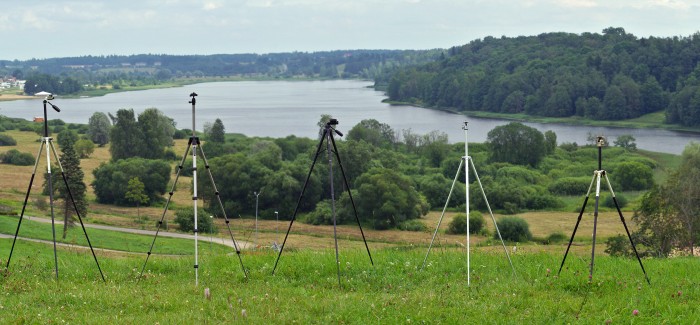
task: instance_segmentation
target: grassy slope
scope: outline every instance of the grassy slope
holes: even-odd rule
[[[200,264],[200,285],[195,288],[191,256],[153,259],[148,265],[146,278],[137,283],[136,278],[143,261],[142,256],[98,255],[108,283],[101,282],[92,258],[88,254],[62,250],[59,254],[60,282],[53,280],[53,257],[45,245],[28,243],[20,246],[7,276],[0,279],[4,294],[0,298],[0,317],[7,323],[228,323],[239,322],[262,323],[429,323],[601,323],[690,323],[700,318],[700,311],[696,307],[700,300],[700,260],[688,258],[643,261],[653,284],[647,285],[636,260],[601,256],[596,259],[594,279],[588,284],[588,255],[571,254],[560,277],[555,276],[562,256],[542,252],[532,246],[521,249],[512,257],[516,272],[514,276],[502,252],[478,248],[471,251],[471,285],[467,286],[464,250],[441,248],[433,251],[424,270],[419,270],[426,250],[401,248],[373,249],[374,266],[370,265],[365,251],[341,248],[340,257],[342,288],[338,287],[333,251],[284,251],[275,275],[270,275],[276,256],[273,252],[245,253],[243,259],[250,276],[246,281],[237,263],[230,255],[210,255],[203,251]],[[0,240],[0,251],[7,251],[10,240]],[[210,288],[211,300],[204,298],[204,288]]]

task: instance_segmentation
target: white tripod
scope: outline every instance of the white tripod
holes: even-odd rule
[[[506,255],[515,276],[515,271],[507,249],[503,240],[487,198],[483,187],[475,167],[472,159],[468,154],[468,142],[467,133],[468,129],[467,124],[469,123],[465,121],[462,128],[465,133],[465,155],[462,157],[445,204],[440,217],[427,252],[422,265],[421,270],[425,267],[428,257],[434,242],[444,216],[456,183],[458,177],[462,167],[464,164],[465,182],[465,186],[466,192],[465,197],[466,203],[467,229],[467,269],[468,267],[467,277],[468,285],[470,285],[470,240],[469,217],[470,210],[469,189],[469,176],[468,167],[470,164],[474,173],[490,215],[493,221],[495,229],[500,239]]]

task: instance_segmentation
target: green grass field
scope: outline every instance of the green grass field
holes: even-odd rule
[[[486,248],[471,249],[471,285],[467,286],[465,249],[440,248],[433,250],[423,271],[419,269],[426,251],[425,247],[376,249],[372,251],[374,267],[363,250],[340,250],[341,285],[338,284],[333,251],[292,250],[283,252],[275,275],[270,274],[277,255],[270,251],[245,252],[242,257],[250,276],[246,280],[235,257],[206,250],[201,253],[199,286],[195,286],[191,256],[172,257],[154,256],[148,264],[146,277],[136,282],[144,256],[114,254],[98,255],[108,283],[101,282],[93,259],[87,252],[59,249],[59,281],[55,280],[51,245],[23,242],[17,248],[8,272],[1,279],[0,314],[3,323],[246,323],[259,324],[300,323],[384,324],[388,323],[501,324],[601,323],[692,324],[700,320],[700,310],[696,307],[700,301],[700,262],[697,258],[647,259],[643,261],[652,283],[647,285],[636,259],[597,256],[593,281],[588,281],[589,254],[570,256],[560,277],[556,276],[562,255],[539,251],[535,246],[528,246],[512,255],[516,275],[512,272],[502,251]],[[12,240],[3,239],[0,243],[0,251],[6,253]],[[210,300],[204,296],[205,287],[210,289]]]

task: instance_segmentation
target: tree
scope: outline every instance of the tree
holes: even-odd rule
[[[88,135],[92,141],[100,147],[102,147],[108,143],[110,135],[111,123],[109,117],[105,114],[101,112],[96,112],[89,118],[88,125]]]
[[[394,131],[388,124],[382,123],[374,119],[367,119],[361,121],[348,132],[347,139],[356,141],[363,140],[374,146],[383,147],[392,146],[396,141],[396,136]]]
[[[353,196],[359,217],[370,221],[375,229],[386,229],[395,227],[403,221],[418,218],[428,212],[428,205],[425,199],[416,189],[412,180],[392,169],[386,168],[373,168],[358,178],[356,182],[356,192]],[[343,213],[348,214],[351,210],[344,204]],[[348,194],[343,194],[344,198]]]
[[[94,151],[95,145],[91,140],[87,139],[81,139],[76,141],[74,147],[76,152],[81,159],[87,158],[91,157],[90,156]]]
[[[617,137],[617,139],[613,142],[615,146],[624,148],[628,150],[635,151],[637,148],[635,143],[636,139],[635,137],[629,134],[625,134]]]
[[[116,122],[110,132],[110,140],[111,142],[110,151],[113,161],[134,157],[139,157],[142,150],[144,135],[136,120],[133,109],[121,109],[117,111]]]
[[[103,163],[97,168],[93,170],[94,180],[92,184],[98,202],[110,204],[125,205],[129,204],[125,197],[129,180],[137,176],[144,185],[145,194],[149,197],[149,202],[153,202],[159,200],[166,191],[166,187],[170,177],[171,167],[167,162],[160,160],[149,160],[141,158],[129,158],[107,163]]]
[[[83,180],[84,174],[80,166],[80,160],[74,148],[74,145],[78,135],[72,130],[65,130],[58,134],[58,142],[61,152],[60,160],[64,175],[68,184],[69,189],[67,189],[61,177],[54,176],[53,183],[54,189],[57,193],[56,198],[63,200],[63,214],[64,218],[63,239],[66,239],[68,228],[74,224],[74,216],[78,214],[83,217],[87,216],[87,210],[88,204],[86,196],[87,188]],[[72,204],[75,203],[75,208]]]
[[[175,131],[175,125],[174,121],[155,108],[148,108],[138,115],[138,125],[143,135],[141,150],[139,156],[148,159],[163,159],[165,156],[165,148],[173,145],[173,135]]]
[[[140,204],[146,204],[149,202],[149,198],[145,192],[144,185],[137,176],[128,181],[127,190],[125,194],[125,198],[128,202],[135,203],[137,207],[137,217],[140,217]]]
[[[506,125],[496,127],[487,134],[487,142],[492,152],[491,160],[495,162],[506,162],[515,164],[535,166],[541,161],[546,152],[546,148],[544,140],[544,136],[541,132],[534,128],[523,125],[522,123],[513,122]]]
[[[207,140],[218,143],[224,143],[225,141],[225,129],[223,123],[218,117],[212,125],[209,131]]]

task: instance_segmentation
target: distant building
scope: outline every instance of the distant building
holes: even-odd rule
[[[44,122],[44,118],[42,117],[34,117],[33,120],[33,122],[39,123],[43,123]]]

